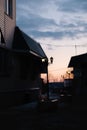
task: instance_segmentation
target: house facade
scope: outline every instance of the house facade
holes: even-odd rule
[[[1,29],[0,34],[2,32],[5,42],[5,46],[11,48],[12,44],[13,36],[14,36],[14,32],[16,24],[16,0],[0,0],[0,31]]]
[[[74,78],[72,84],[72,85],[73,89],[72,87],[73,97],[73,98],[75,102],[77,98],[77,101],[81,103],[86,101],[87,95],[87,53],[86,53],[84,54],[83,54],[72,57],[71,58],[69,65],[69,67],[73,67],[75,69],[73,70]]]
[[[20,28],[16,26],[16,0],[0,0],[0,106],[8,106],[15,105],[31,101],[32,100],[37,100],[38,98],[41,85],[42,85],[41,82],[40,74],[43,73],[47,73],[48,59],[39,43],[38,43],[33,39],[23,32]]]

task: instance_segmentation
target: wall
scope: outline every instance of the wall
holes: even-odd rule
[[[35,66],[31,66],[33,64],[34,60],[32,57],[26,55],[22,53],[21,54],[19,53],[10,51],[7,49],[0,48],[0,54],[5,54],[4,57],[4,61],[2,59],[0,56],[0,63],[2,63],[3,62],[3,65],[1,66],[0,67],[1,68],[0,73],[0,107],[7,106],[17,105],[28,102],[34,100],[38,100],[39,92],[39,91],[41,87],[41,81],[39,72],[38,71],[34,79],[32,79],[32,73],[34,69],[34,67],[36,67],[36,63]],[[25,72],[23,71],[26,70],[28,71],[28,73],[27,77],[25,76],[21,77],[21,72]],[[24,63],[26,62],[26,66],[22,66],[23,62]],[[31,59],[33,60],[32,63],[30,59]],[[22,68],[22,69],[19,68],[23,67]],[[33,73],[34,75],[36,74],[34,73]],[[22,60],[22,64],[21,62]],[[26,73],[24,74],[26,75]],[[5,60],[6,59],[8,60]],[[25,60],[26,58],[26,61]],[[28,70],[29,68],[29,71]]]
[[[5,32],[4,27],[4,5],[3,0],[0,0],[0,27],[2,31],[3,35],[5,35],[4,30]]]
[[[11,48],[13,38],[15,26],[16,26],[16,0],[13,0],[13,17],[12,18],[8,16],[5,12],[5,7],[4,0],[0,0],[0,27],[2,31],[6,44],[6,47]]]

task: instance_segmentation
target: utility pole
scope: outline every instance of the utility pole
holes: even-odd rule
[[[47,98],[49,101],[49,82],[48,71],[48,65],[47,67]]]
[[[47,98],[49,101],[49,76],[48,69],[48,65],[53,63],[53,57],[50,57],[50,62],[48,62],[47,69]]]

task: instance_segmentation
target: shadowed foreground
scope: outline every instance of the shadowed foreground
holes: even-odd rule
[[[68,106],[68,107],[63,106],[59,106],[55,109],[53,110],[50,109],[46,111],[39,111],[37,105],[38,104],[26,104],[26,105],[18,107],[10,108],[7,110],[1,110],[0,113],[0,130],[8,129],[15,130],[63,130],[67,129],[72,130],[76,129],[76,130],[84,128],[86,128],[87,119],[86,114],[86,109],[87,107],[83,107],[79,106],[75,107]]]

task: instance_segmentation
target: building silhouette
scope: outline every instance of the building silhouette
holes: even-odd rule
[[[75,68],[74,69],[72,73],[74,74],[74,78],[72,84],[73,99],[74,102],[82,104],[82,103],[86,104],[87,92],[87,53],[85,53],[83,54],[71,57],[71,59],[68,66],[71,67]]]
[[[39,92],[41,85],[41,81],[40,74],[43,73],[47,73],[47,69],[48,61],[47,57],[42,48],[40,44],[23,32],[20,28],[16,26],[16,0],[0,0],[0,106],[10,106],[19,104],[27,102],[38,99]]]

